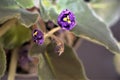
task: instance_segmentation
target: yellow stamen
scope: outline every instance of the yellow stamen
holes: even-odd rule
[[[71,23],[71,21],[69,20],[66,22]]]
[[[33,36],[37,35],[38,32],[36,32],[38,31],[34,32]]]
[[[64,21],[68,21],[67,20],[66,16],[65,18],[63,18]]]
[[[64,18],[63,19],[63,20],[69,23],[71,23],[69,16],[68,16]]]

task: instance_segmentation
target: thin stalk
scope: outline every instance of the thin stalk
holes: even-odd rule
[[[53,29],[52,30],[45,34],[44,38],[50,37],[52,35],[56,32],[62,28],[58,27]]]
[[[17,65],[18,53],[17,54],[18,49],[15,49],[12,53],[10,65],[8,76],[8,80],[15,80],[16,69]]]

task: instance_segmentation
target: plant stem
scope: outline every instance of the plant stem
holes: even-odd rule
[[[10,65],[8,76],[8,80],[15,80],[16,69],[17,65],[18,53],[17,54],[18,49],[16,49],[12,52]]]
[[[58,27],[53,29],[52,30],[45,34],[44,38],[51,37],[49,36],[53,35],[53,33],[54,33],[61,29],[62,28]]]

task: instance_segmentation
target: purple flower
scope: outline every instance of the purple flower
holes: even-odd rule
[[[36,29],[34,30],[33,31],[33,38],[34,42],[38,44],[38,45],[42,45],[44,41],[44,36],[42,32],[40,30]]]
[[[75,16],[70,10],[66,9],[67,10],[63,10],[58,17],[58,20],[57,21],[60,27],[67,30],[70,30],[74,28],[76,24]]]

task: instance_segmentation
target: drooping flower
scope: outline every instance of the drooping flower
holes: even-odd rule
[[[67,30],[70,30],[74,28],[76,24],[75,16],[70,10],[66,9],[67,10],[63,10],[58,17],[57,22],[60,27]]]
[[[44,37],[43,33],[39,30],[38,29],[34,29],[33,32],[32,36],[33,34],[33,38],[34,42],[38,44],[38,45],[42,45],[44,42]]]

